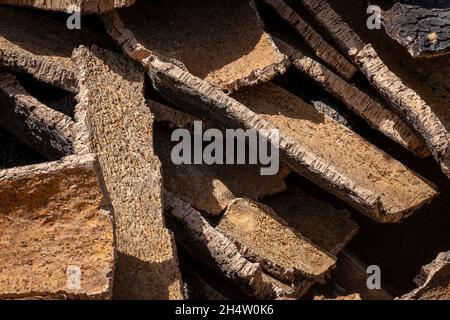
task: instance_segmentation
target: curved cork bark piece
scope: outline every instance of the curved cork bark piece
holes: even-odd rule
[[[418,288],[400,298],[403,300],[450,300],[450,251],[439,254],[436,259],[429,264],[422,267],[421,272],[414,281],[418,286]]]
[[[248,295],[261,299],[267,299],[273,297],[272,286],[263,281],[261,266],[257,263],[253,263],[243,257],[232,241],[212,227],[200,214],[187,203],[173,196],[168,192],[164,192],[164,207],[166,212],[175,222],[175,233],[178,241],[192,256],[219,271],[227,278],[235,283]]]
[[[331,45],[305,21],[290,7],[282,0],[261,0],[272,7],[282,19],[289,23],[309,46],[318,57],[338,72],[343,78],[348,79],[352,77],[358,70],[342,55]]]
[[[379,56],[371,44],[366,44],[328,3],[324,0],[301,0],[305,7],[314,15],[317,20],[330,34],[349,57],[359,68],[371,83],[390,104],[395,111],[406,120],[409,125],[419,134],[447,176],[450,177],[450,138],[448,122],[448,110],[438,110],[440,105],[431,107],[417,92],[407,86],[398,75],[391,70]]]
[[[431,155],[430,151],[427,149],[419,138],[406,124],[399,116],[389,109],[377,102],[364,92],[360,90],[355,86],[349,83],[315,60],[307,56],[281,40],[275,39],[275,42],[282,52],[286,53],[296,68],[315,81],[336,98],[345,104],[351,110],[366,121],[372,128],[379,131],[408,150],[421,157],[426,157]]]
[[[234,241],[241,254],[250,261],[259,263],[266,272],[285,282],[296,283],[301,279],[319,282],[324,281],[325,277],[334,267],[336,259],[313,244],[292,228],[271,209],[267,206],[247,199],[237,199],[231,203],[216,229],[229,238]]]
[[[31,148],[38,152],[48,159],[55,160],[67,155],[73,154],[74,150],[75,132],[75,122],[69,117],[41,103],[27,92],[18,82],[14,75],[0,69],[0,126],[10,132],[20,140]]]
[[[0,5],[6,4],[8,5],[28,7],[39,9],[55,11],[59,11],[73,13],[73,8],[77,8],[78,11],[84,14],[88,14],[101,13],[113,10],[117,8],[126,7],[134,4],[136,0],[55,0],[47,1],[25,0],[0,0]]]
[[[127,55],[142,63],[152,79],[154,87],[164,98],[178,107],[203,118],[210,119],[230,128],[254,129],[265,137],[272,143],[279,146],[280,158],[295,171],[377,220],[382,221],[398,221],[434,197],[436,193],[432,187],[395,161],[392,162],[402,170],[396,174],[408,176],[406,184],[411,187],[410,193],[407,186],[403,191],[408,197],[400,208],[391,207],[389,203],[384,203],[380,195],[369,189],[360,185],[334,167],[331,160],[325,159],[314,153],[313,149],[304,147],[296,132],[291,130],[284,131],[278,134],[277,129],[278,124],[270,122],[276,118],[265,117],[256,113],[208,83],[183,70],[174,64],[162,61],[136,41],[131,32],[124,27],[119,17],[113,13],[106,16],[104,21],[108,31],[115,40],[120,44]],[[347,129],[337,126],[363,145],[373,147]],[[381,163],[387,164],[385,159],[387,155],[375,149],[380,158]],[[274,105],[270,105],[271,113],[280,108],[279,101],[275,101]],[[262,105],[268,106],[266,99],[273,102],[274,96],[263,97]],[[292,97],[297,104],[301,100],[283,90],[283,94]],[[362,163],[367,165],[366,160],[361,158]],[[315,149],[320,149],[315,142]],[[400,194],[397,190],[393,194]],[[417,196],[412,200],[413,194]],[[375,176],[371,180],[377,180]],[[332,148],[336,149],[334,143]],[[389,172],[393,170],[386,168]],[[334,127],[336,123],[332,121]]]
[[[141,1],[130,8],[119,10],[118,13],[124,24],[144,47],[162,58],[176,60],[176,64],[183,65],[193,74],[215,85],[228,92],[237,91],[240,87],[252,85],[272,79],[276,75],[285,72],[288,64],[287,58],[279,52],[268,34],[264,32],[258,17],[248,0],[232,0],[228,1],[214,0],[207,1],[199,0],[168,0],[164,1]]]
[[[98,156],[101,170],[101,178],[114,209],[116,240],[118,259],[114,291],[114,297],[121,299],[183,299],[181,280],[173,235],[166,229],[162,210],[160,162],[153,152],[152,133],[153,118],[146,105],[143,94],[144,86],[144,71],[137,65],[120,55],[95,47],[88,49],[81,47],[74,52],[73,59],[79,71],[80,92],[78,96],[80,105],[76,108],[84,110],[86,126],[91,136],[92,148]]]
[[[382,21],[388,35],[406,48],[412,57],[430,57],[442,55],[450,53],[450,7],[448,1],[444,0],[416,0],[400,3],[396,3],[390,8],[384,11]]]
[[[260,165],[227,165],[187,164],[175,165],[171,158],[171,152],[176,143],[171,142],[171,132],[166,128],[155,128],[155,134],[154,149],[162,163],[162,167],[164,187],[173,194],[192,205],[195,209],[200,210],[212,216],[220,216],[232,201],[238,197],[246,197],[257,201],[267,196],[275,194],[286,189],[284,179],[290,171],[284,167],[275,176],[264,176],[260,174]]]
[[[30,74],[36,79],[73,93],[77,92],[77,83],[74,66],[71,60],[72,50],[82,44],[88,45],[94,43],[108,48],[109,43],[103,38],[91,33],[84,29],[80,30],[69,30],[63,23],[35,13],[7,7],[0,7],[0,65],[9,69]]]
[[[369,190],[380,206],[380,211],[363,211],[375,220],[382,222],[397,222],[408,216],[416,209],[428,202],[436,196],[435,186],[420,177],[400,163],[350,130],[324,115],[319,114],[316,110],[299,98],[275,84],[267,83],[252,88],[248,88],[235,94],[234,97],[264,119],[279,128],[280,134],[292,137],[295,144],[300,145],[322,159],[330,167],[335,168],[353,183],[353,187]]]
[[[91,154],[83,156],[70,156],[60,161],[0,171],[0,244],[0,263],[2,270],[0,274],[0,299],[108,299],[112,297],[112,285],[115,260],[112,215],[108,207],[108,200],[104,198],[96,172],[95,156]]]

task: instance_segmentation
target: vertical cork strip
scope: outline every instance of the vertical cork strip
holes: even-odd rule
[[[78,97],[80,103],[77,109],[84,111],[86,124],[91,136],[92,147],[98,156],[102,178],[114,209],[118,260],[114,291],[115,298],[136,299],[182,299],[181,282],[173,236],[165,227],[162,208],[162,184],[160,162],[153,152],[152,131],[153,118],[145,103],[143,94],[144,72],[137,65],[123,57],[95,47],[89,49],[81,47],[74,52],[73,59],[79,72],[80,90]]]

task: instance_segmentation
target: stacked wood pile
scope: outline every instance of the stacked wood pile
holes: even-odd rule
[[[0,299],[328,299],[450,299],[450,216],[450,89],[448,52],[450,7],[443,0],[431,7],[416,3],[383,5],[383,31],[365,28],[367,1],[297,0],[37,1],[0,1]],[[259,164],[213,165],[172,163],[172,131],[182,127],[192,134],[198,120],[205,129],[254,129],[279,147],[280,165],[277,175],[261,176]],[[76,7],[81,15],[81,29],[67,29],[68,8]],[[382,287],[369,287],[369,264],[380,268]],[[413,238],[417,233],[424,238],[420,244],[396,241],[395,236]],[[402,262],[391,257],[404,247]]]

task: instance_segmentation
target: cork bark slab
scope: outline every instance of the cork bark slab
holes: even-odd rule
[[[450,7],[448,1],[444,0],[434,0],[430,1],[418,0],[412,1],[404,1],[401,3],[395,3],[390,9],[383,11],[383,24],[388,35],[402,45],[406,47],[409,53],[414,57],[431,57],[450,53]]]
[[[142,63],[152,79],[154,87],[164,98],[178,107],[203,118],[210,119],[228,128],[236,128],[253,129],[267,137],[268,141],[279,145],[280,158],[295,171],[377,220],[382,221],[398,221],[434,197],[436,193],[432,186],[428,184],[385,154],[376,149],[372,153],[377,154],[382,167],[392,174],[393,179],[382,178],[381,182],[377,182],[380,175],[384,176],[384,172],[380,171],[376,176],[367,175],[384,189],[383,179],[388,183],[387,189],[395,181],[395,177],[404,179],[395,187],[405,186],[401,189],[394,188],[394,195],[401,195],[398,199],[407,194],[407,199],[399,200],[401,205],[386,203],[382,197],[393,197],[393,195],[378,194],[372,190],[362,186],[334,167],[333,162],[318,155],[322,151],[314,140],[313,148],[319,149],[317,154],[309,148],[304,147],[295,130],[284,130],[279,134],[275,131],[280,125],[272,122],[276,117],[265,117],[256,113],[247,107],[254,108],[256,106],[245,106],[208,83],[185,71],[172,63],[162,61],[139,43],[134,37],[130,30],[126,29],[118,16],[114,14],[107,15],[104,21],[108,31],[130,57]],[[292,97],[294,103],[304,104],[299,99],[282,90],[283,99],[275,102],[272,93],[260,95],[256,92],[255,96],[260,96],[262,105],[270,108],[269,115],[281,107],[279,103],[287,97]],[[333,125],[357,142],[358,148],[364,146],[368,149],[375,148],[353,133],[331,121]],[[327,133],[324,141],[331,140],[333,144],[332,149],[336,149],[335,141],[336,137],[331,139]],[[396,172],[391,169],[391,162],[400,171]],[[319,122],[321,117],[316,113],[312,112]],[[333,154],[342,160],[347,156]],[[368,165],[365,159],[360,159],[362,164]],[[345,166],[351,166],[355,170],[354,162]],[[348,141],[347,147],[351,147],[352,141]],[[269,106],[268,101],[273,101],[274,105]],[[362,178],[363,182],[367,184],[366,178]],[[251,98],[249,102],[259,100]],[[357,176],[361,177],[361,172],[357,172]],[[324,116],[327,122],[331,120]],[[373,167],[367,169],[373,172]],[[324,140],[320,136],[318,141]],[[291,110],[294,106],[288,106]],[[313,126],[315,121],[310,122]],[[289,122],[294,119],[289,118]],[[354,152],[353,148],[350,153]]]
[[[317,56],[327,64],[336,70],[340,75],[346,79],[351,78],[356,73],[357,69],[342,55],[331,45],[315,30],[304,20],[300,17],[301,16],[282,0],[261,0],[272,7],[282,19],[289,23],[309,46]]]
[[[175,59],[179,65],[183,65],[193,74],[212,83],[227,91],[233,91],[245,86],[269,80],[279,73],[285,73],[288,62],[285,56],[280,53],[273,43],[269,35],[263,31],[258,16],[250,4],[249,0],[235,0],[227,1],[213,0],[209,1],[195,0],[168,0],[166,1],[141,1],[130,8],[119,10],[119,14],[126,28],[130,29],[139,43],[159,56],[168,59]]]
[[[367,94],[334,73],[322,64],[286,43],[281,40],[275,39],[275,42],[282,52],[286,53],[291,60],[293,65],[299,70],[315,81],[336,98],[345,104],[348,108],[367,121],[368,124],[405,148],[421,157],[425,157],[431,155],[430,151],[426,148],[416,133],[396,114],[389,108],[384,106],[373,99]]]
[[[82,44],[97,43],[107,47],[107,41],[102,38],[83,29],[79,30],[69,30],[63,22],[59,22],[36,13],[7,7],[0,7],[0,66],[30,74],[36,79],[71,92],[77,92],[77,85],[75,71],[71,58],[72,50]]]
[[[82,47],[76,50],[73,57],[79,71],[80,92],[78,97],[80,105],[76,108],[84,110],[86,115],[85,122],[90,134],[93,150],[98,154],[102,179],[114,210],[118,256],[117,273],[114,296],[118,298],[135,299],[179,299],[183,298],[175,246],[172,235],[165,227],[161,199],[162,185],[159,159],[153,154],[152,131],[153,118],[145,103],[143,94],[144,72],[140,67],[120,55],[95,47],[90,50]]]
[[[447,75],[450,67],[447,60],[441,59],[430,61],[416,61],[403,51],[395,48],[395,43],[386,43],[387,39],[374,36],[374,32],[367,29],[364,19],[354,19],[365,13],[366,7],[359,4],[351,5],[333,0],[301,0],[305,7],[315,16],[317,20],[330,34],[371,83],[375,87],[391,106],[421,137],[447,176],[450,177],[450,132],[449,91],[450,86]],[[422,81],[416,79],[424,79],[433,85],[423,86]],[[335,10],[345,13],[345,21]],[[359,34],[365,36],[363,41]],[[357,34],[354,30],[359,30]],[[333,7],[328,3],[332,3]]]
[[[279,128],[282,134],[288,135],[294,139],[294,143],[302,146],[325,161],[329,167],[334,167],[358,187],[368,190],[375,195],[381,206],[380,212],[370,211],[365,212],[372,218],[379,221],[398,221],[412,213],[416,209],[436,196],[435,187],[391,157],[366,141],[355,133],[326,116],[319,114],[316,110],[299,98],[293,95],[275,84],[268,83],[243,90],[235,94],[234,97],[264,119]]]
[[[286,168],[282,168],[275,176],[261,176],[259,165],[208,165],[204,164],[198,165],[186,165],[188,164],[175,165],[171,159],[171,152],[176,143],[171,142],[171,132],[166,128],[159,127],[155,132],[155,151],[162,163],[164,187],[178,197],[189,203],[195,208],[209,214],[216,216],[220,215],[235,198],[240,197],[246,197],[256,201],[273,194],[283,191],[286,187],[284,182],[284,178],[290,171]]]
[[[261,299],[265,299],[273,297],[274,293],[271,285],[263,281],[261,266],[257,263],[253,263],[243,257],[234,243],[224,235],[215,229],[202,217],[200,213],[193,208],[187,203],[168,192],[164,192],[164,206],[166,213],[171,219],[175,221],[173,225],[178,243],[192,256],[221,273],[227,278],[241,288],[243,292],[253,297]]]
[[[25,0],[0,0],[0,4],[6,4],[16,6],[30,7],[38,9],[48,10],[55,11],[60,11],[72,13],[74,11],[68,11],[69,7],[70,8],[76,7],[81,13],[85,14],[100,13],[110,11],[119,8],[129,6],[135,3],[136,0],[55,0],[47,1]]]
[[[293,229],[271,209],[267,206],[245,199],[237,199],[231,203],[216,229],[235,242],[242,255],[251,261],[260,263],[263,269],[280,280],[290,283],[295,283],[300,279],[304,280],[323,281],[326,275],[335,267],[335,258],[314,245]]]
[[[74,152],[74,143],[76,134],[74,129],[75,123],[71,118],[41,103],[27,92],[18,82],[14,75],[0,69],[0,126],[13,134],[21,141],[47,158],[53,160],[59,159]]]
[[[414,281],[418,286],[418,288],[402,297],[403,300],[450,300],[450,251],[439,254],[436,259],[429,264],[423,266],[421,272]]]
[[[38,298],[45,299],[67,298],[96,299],[111,298],[115,257],[113,245],[113,225],[111,213],[105,206],[109,203],[104,199],[95,170],[94,155],[67,157],[60,161],[0,171],[0,263],[1,267],[0,278],[0,299]],[[76,279],[71,279],[70,270],[80,271],[79,286]]]

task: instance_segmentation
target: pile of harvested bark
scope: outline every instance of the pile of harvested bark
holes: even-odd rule
[[[309,0],[23,1],[0,0],[0,299],[316,299],[450,299],[450,199],[450,108],[449,19],[450,5],[443,0],[430,7],[419,1],[391,4],[381,0],[384,30],[368,30],[366,24],[368,1]],[[195,140],[199,123],[219,134],[229,129],[254,130],[278,148],[280,165],[276,175],[261,175],[262,164],[175,164],[171,156],[176,144],[171,134],[180,128]],[[81,29],[67,28],[67,18],[81,19]]]

